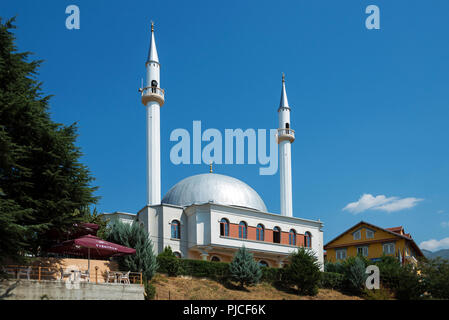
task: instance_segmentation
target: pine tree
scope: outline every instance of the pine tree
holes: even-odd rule
[[[123,270],[129,270],[133,272],[142,272],[145,279],[149,281],[155,274],[158,266],[157,265],[156,257],[153,252],[153,247],[152,242],[144,228],[141,224],[135,221],[131,224],[129,224],[118,221],[113,223],[111,229],[107,233],[106,240],[115,243],[128,247],[136,249],[136,254],[120,257],[118,259],[119,267]]]
[[[299,294],[310,295],[316,295],[318,292],[318,284],[321,278],[320,265],[317,258],[311,250],[301,247],[289,256],[289,262],[283,271],[283,278],[287,284],[296,286]]]
[[[254,259],[252,254],[243,246],[236,253],[229,267],[229,270],[231,279],[239,283],[242,288],[246,285],[252,285],[256,284],[260,281],[262,274],[261,269],[259,265]]]
[[[346,289],[350,292],[356,294],[361,294],[361,293],[365,287],[365,283],[368,276],[369,275],[365,273],[368,261],[362,256],[356,256],[354,257],[350,257],[345,260],[343,264],[344,266],[344,273],[346,281]]]
[[[82,154],[76,145],[77,129],[75,124],[65,126],[51,121],[49,111],[50,96],[42,96],[41,84],[36,78],[38,68],[43,61],[34,61],[28,62],[29,52],[18,53],[15,44],[15,37],[10,30],[15,28],[13,19],[4,22],[0,18],[0,261],[6,258],[18,259],[30,254],[38,254],[49,243],[45,236],[47,229],[67,229],[80,220],[82,215],[99,199],[92,194],[97,188],[89,186],[93,179],[87,167],[78,161]]]

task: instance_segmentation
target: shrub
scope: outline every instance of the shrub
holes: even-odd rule
[[[320,280],[319,285],[322,288],[337,290],[339,290],[343,288],[344,280],[345,279],[343,274],[334,272],[323,272],[322,271]]]
[[[277,282],[281,281],[282,277],[282,273],[283,269],[279,268],[263,267],[261,267],[262,274],[261,281],[262,281],[273,284]]]
[[[374,289],[368,290],[370,289],[365,289],[363,292],[363,297],[368,300],[391,300],[394,296],[392,292],[389,289],[382,287],[378,289]]]
[[[426,262],[420,265],[422,273],[423,281],[423,285],[425,286],[425,290],[434,298],[441,299],[449,299],[449,261],[441,258],[434,259],[430,259]]]
[[[167,274],[170,276],[184,275],[198,277],[206,277],[215,280],[223,280],[228,277],[229,269],[229,263],[219,262],[214,262],[201,260],[185,259],[178,259],[173,253],[170,247],[166,247],[163,252],[158,255],[157,260],[159,265],[158,272]]]
[[[180,274],[193,276],[198,277],[205,277],[210,278],[214,280],[223,280],[227,278],[229,271],[229,263],[205,261],[201,260],[181,259],[180,262]]]
[[[175,256],[172,251],[170,247],[165,247],[163,252],[158,255],[157,257],[157,261],[159,266],[158,270],[159,272],[168,274],[168,276],[178,276],[181,271],[180,264],[181,266],[180,259]]]
[[[368,261],[362,257],[357,256],[355,257],[350,257],[346,259],[343,263],[343,269],[344,269],[343,273],[345,278],[344,283],[344,290],[354,294],[360,295],[364,289],[366,280],[368,276],[365,272],[367,267]]]
[[[155,296],[156,292],[156,288],[155,287],[151,282],[147,281],[144,282],[145,296],[145,300],[153,300]]]
[[[164,252],[162,252],[157,256],[160,257],[177,258],[174,254],[170,246],[166,246],[163,251]]]
[[[325,262],[324,267],[324,271],[327,272],[343,274],[344,272],[344,268],[342,263],[340,262],[334,262],[336,263],[330,262]]]
[[[253,256],[243,245],[236,253],[229,267],[229,273],[230,279],[235,281],[239,283],[242,288],[245,285],[253,285],[258,283],[262,275],[262,272],[258,263],[253,259]]]
[[[316,295],[318,291],[318,286],[321,276],[320,265],[316,257],[312,251],[301,247],[289,256],[289,263],[282,272],[285,283],[292,286],[297,286],[298,292],[299,294],[310,295]]]

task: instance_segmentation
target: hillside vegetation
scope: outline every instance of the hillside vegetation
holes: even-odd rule
[[[156,289],[155,300],[251,300],[363,300],[359,297],[346,295],[334,290],[326,289],[319,289],[317,296],[300,296],[296,293],[278,289],[270,284],[264,282],[257,285],[248,287],[242,290],[237,286],[231,284],[225,285],[216,281],[202,278],[188,277],[184,276],[172,277],[162,274],[158,274],[153,278],[152,282]]]

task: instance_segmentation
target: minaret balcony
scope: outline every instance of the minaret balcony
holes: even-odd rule
[[[161,107],[162,107],[165,101],[164,97],[165,93],[163,89],[156,87],[149,86],[139,90],[141,92],[142,98],[142,103],[146,106],[148,102],[154,101],[158,102]]]
[[[278,143],[280,143],[282,141],[287,140],[291,142],[293,142],[295,139],[295,131],[289,128],[280,128],[282,129],[278,129],[278,136],[277,134]]]

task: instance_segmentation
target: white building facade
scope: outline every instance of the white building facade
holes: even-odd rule
[[[145,206],[137,215],[137,220],[142,223],[148,231],[156,252],[161,253],[166,246],[170,246],[173,252],[181,258],[198,259],[214,261],[230,262],[236,251],[243,245],[253,253],[255,259],[264,265],[272,267],[280,267],[287,259],[289,254],[295,251],[298,246],[308,246],[316,255],[320,263],[323,263],[323,240],[322,223],[315,221],[283,216],[251,209],[212,203],[196,204],[186,207],[164,204],[157,206]]]

